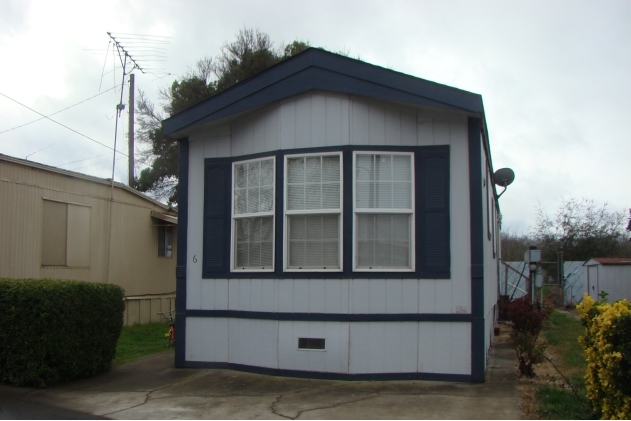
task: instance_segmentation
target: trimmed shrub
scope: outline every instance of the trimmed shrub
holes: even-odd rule
[[[537,341],[543,326],[544,321],[549,317],[551,310],[543,309],[538,302],[532,303],[528,297],[522,297],[511,302],[508,306],[508,316],[512,324],[511,338],[518,358],[520,374],[529,377],[535,377],[533,365],[544,362],[544,355],[547,345],[545,342]]]
[[[0,307],[2,314],[0,333],[0,381],[20,386],[46,387],[74,379],[91,376],[109,370],[116,351],[116,344],[122,328],[124,305],[124,290],[117,285],[77,281],[55,280],[18,280],[0,279]]]
[[[631,419],[631,305],[626,299],[610,304],[605,301],[595,301],[586,293],[582,302],[577,307],[586,330],[584,336],[580,337],[579,341],[583,347],[588,364],[585,380],[587,391],[587,395],[597,413],[604,419]]]

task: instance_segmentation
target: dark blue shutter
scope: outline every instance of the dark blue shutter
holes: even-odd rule
[[[450,278],[450,241],[449,170],[449,146],[421,150],[416,157],[417,213],[416,219],[417,229],[417,269],[421,278]]]
[[[231,215],[230,211],[231,197],[231,163],[225,159],[209,159],[205,161],[204,182],[204,216],[203,239],[203,264],[202,277],[212,277],[217,274],[229,272],[230,244],[230,221]]]

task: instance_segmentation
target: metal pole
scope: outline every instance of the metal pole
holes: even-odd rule
[[[128,152],[129,164],[128,162],[129,168],[128,172],[129,176],[129,180],[128,185],[133,188],[134,180],[134,166],[135,162],[134,153],[134,106],[135,80],[135,76],[132,72],[130,75],[129,102],[129,127],[128,131],[129,141],[129,148]]]
[[[560,251],[558,254],[559,276],[559,280],[561,296],[561,304],[565,306],[565,281],[564,266],[564,262],[563,251]]]

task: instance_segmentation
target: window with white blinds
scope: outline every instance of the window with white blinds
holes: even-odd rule
[[[341,260],[341,232],[342,190],[341,186],[342,162],[340,153],[329,154],[291,155],[285,157],[285,270],[307,270],[338,271],[342,269]]]
[[[233,163],[233,197],[232,218],[233,222],[232,239],[233,244],[232,267],[234,271],[253,270],[273,271],[274,249],[274,235],[275,157],[248,161],[238,162]]]
[[[414,271],[414,216],[413,153],[392,153],[384,154],[372,152],[354,152],[354,270],[393,270]]]

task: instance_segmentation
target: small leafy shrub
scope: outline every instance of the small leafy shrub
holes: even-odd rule
[[[583,347],[588,363],[585,379],[587,395],[596,411],[604,419],[631,419],[631,304],[626,300],[621,300],[611,304],[606,302],[606,296],[602,296],[600,302],[594,300],[586,293],[582,302],[576,307],[581,316],[581,320],[585,327],[585,336],[580,337],[579,341]]]
[[[123,323],[124,291],[116,285],[76,281],[54,280],[16,280],[0,279],[0,307],[3,313],[0,331],[0,382],[22,386],[48,387],[72,379],[91,376],[109,370]]]
[[[508,313],[509,319],[512,323],[511,339],[515,348],[519,364],[520,373],[528,377],[535,377],[533,365],[543,363],[546,346],[545,342],[538,341],[539,334],[543,328],[543,324],[550,314],[552,310],[543,309],[538,302],[532,303],[528,297],[522,297],[511,302],[508,307]]]

